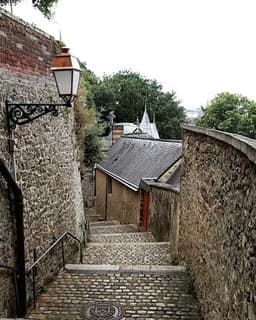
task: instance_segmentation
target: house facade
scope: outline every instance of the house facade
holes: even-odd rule
[[[150,196],[149,192],[140,188],[141,179],[155,181],[172,167],[181,157],[181,141],[176,141],[153,139],[141,134],[123,135],[109,150],[107,159],[98,164],[96,170],[96,207],[97,213],[101,215],[103,219],[110,220],[118,220],[122,223],[132,224],[136,224],[144,230],[148,230],[150,202]]]

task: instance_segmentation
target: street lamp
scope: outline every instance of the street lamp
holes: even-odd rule
[[[78,60],[73,56],[70,55],[68,48],[62,48],[61,53],[56,56],[51,69],[53,73],[56,83],[59,95],[63,99],[64,103],[60,104],[56,103],[12,103],[8,101],[5,102],[6,106],[7,119],[8,123],[8,127],[9,131],[16,128],[16,125],[23,125],[32,121],[40,117],[45,114],[50,113],[54,116],[58,116],[58,111],[57,107],[64,106],[68,108],[72,107],[72,103],[77,95],[79,85],[80,73],[81,71]]]

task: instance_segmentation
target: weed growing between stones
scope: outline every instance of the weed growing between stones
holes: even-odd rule
[[[188,265],[186,265],[186,273],[185,284],[187,291],[187,293],[191,295],[195,298],[196,298],[196,293],[194,283],[194,278],[192,273]]]
[[[171,265],[179,265],[179,262],[177,254],[173,251],[172,250],[170,255],[171,261]]]

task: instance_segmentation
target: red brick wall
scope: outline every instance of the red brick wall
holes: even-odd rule
[[[28,25],[20,19],[12,18],[7,12],[0,10],[0,68],[2,68],[25,74],[36,75],[43,75],[45,76],[50,75],[51,62],[55,55],[54,39],[35,28]]]

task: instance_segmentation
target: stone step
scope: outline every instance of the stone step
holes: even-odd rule
[[[183,266],[167,266],[145,265],[103,265],[81,264],[68,264],[64,267],[66,272],[87,274],[88,273],[100,274],[105,273],[130,273],[153,274],[171,274],[179,272],[186,272],[186,268]]]
[[[120,222],[116,220],[103,220],[105,221],[90,222],[90,227],[96,227],[105,226],[120,225]]]
[[[166,242],[132,242],[128,243],[89,243],[89,244],[85,251],[83,258],[84,263],[89,264],[94,264],[127,265],[171,265],[170,243]]]
[[[103,216],[98,215],[94,214],[96,215],[87,215],[85,216],[86,220],[90,223],[95,222],[99,222],[105,220],[101,217]]]
[[[115,243],[134,242],[153,242],[155,241],[153,236],[151,232],[143,232],[139,233],[139,232],[134,233],[130,232],[131,233],[123,233],[103,234],[94,234],[90,235],[90,240],[91,242],[102,243]]]
[[[99,226],[93,227],[95,226],[90,227],[90,230],[91,234],[104,234],[109,233],[107,234],[114,233],[131,233],[129,232],[135,233],[133,232],[138,232],[138,227],[134,224],[127,224],[125,225],[104,226]]]
[[[53,320],[104,319],[135,320],[133,319],[148,320],[170,319],[181,320],[201,320],[199,308],[193,297],[189,294],[186,273],[182,271],[178,271],[167,274],[155,273],[147,274],[130,272],[118,273],[120,272],[98,273],[91,273],[63,272],[59,274],[56,280],[47,286],[46,290],[40,295],[37,301],[37,308],[28,312],[27,318],[35,320]],[[105,316],[101,316],[104,309],[106,311]],[[115,311],[115,316],[112,312]]]

